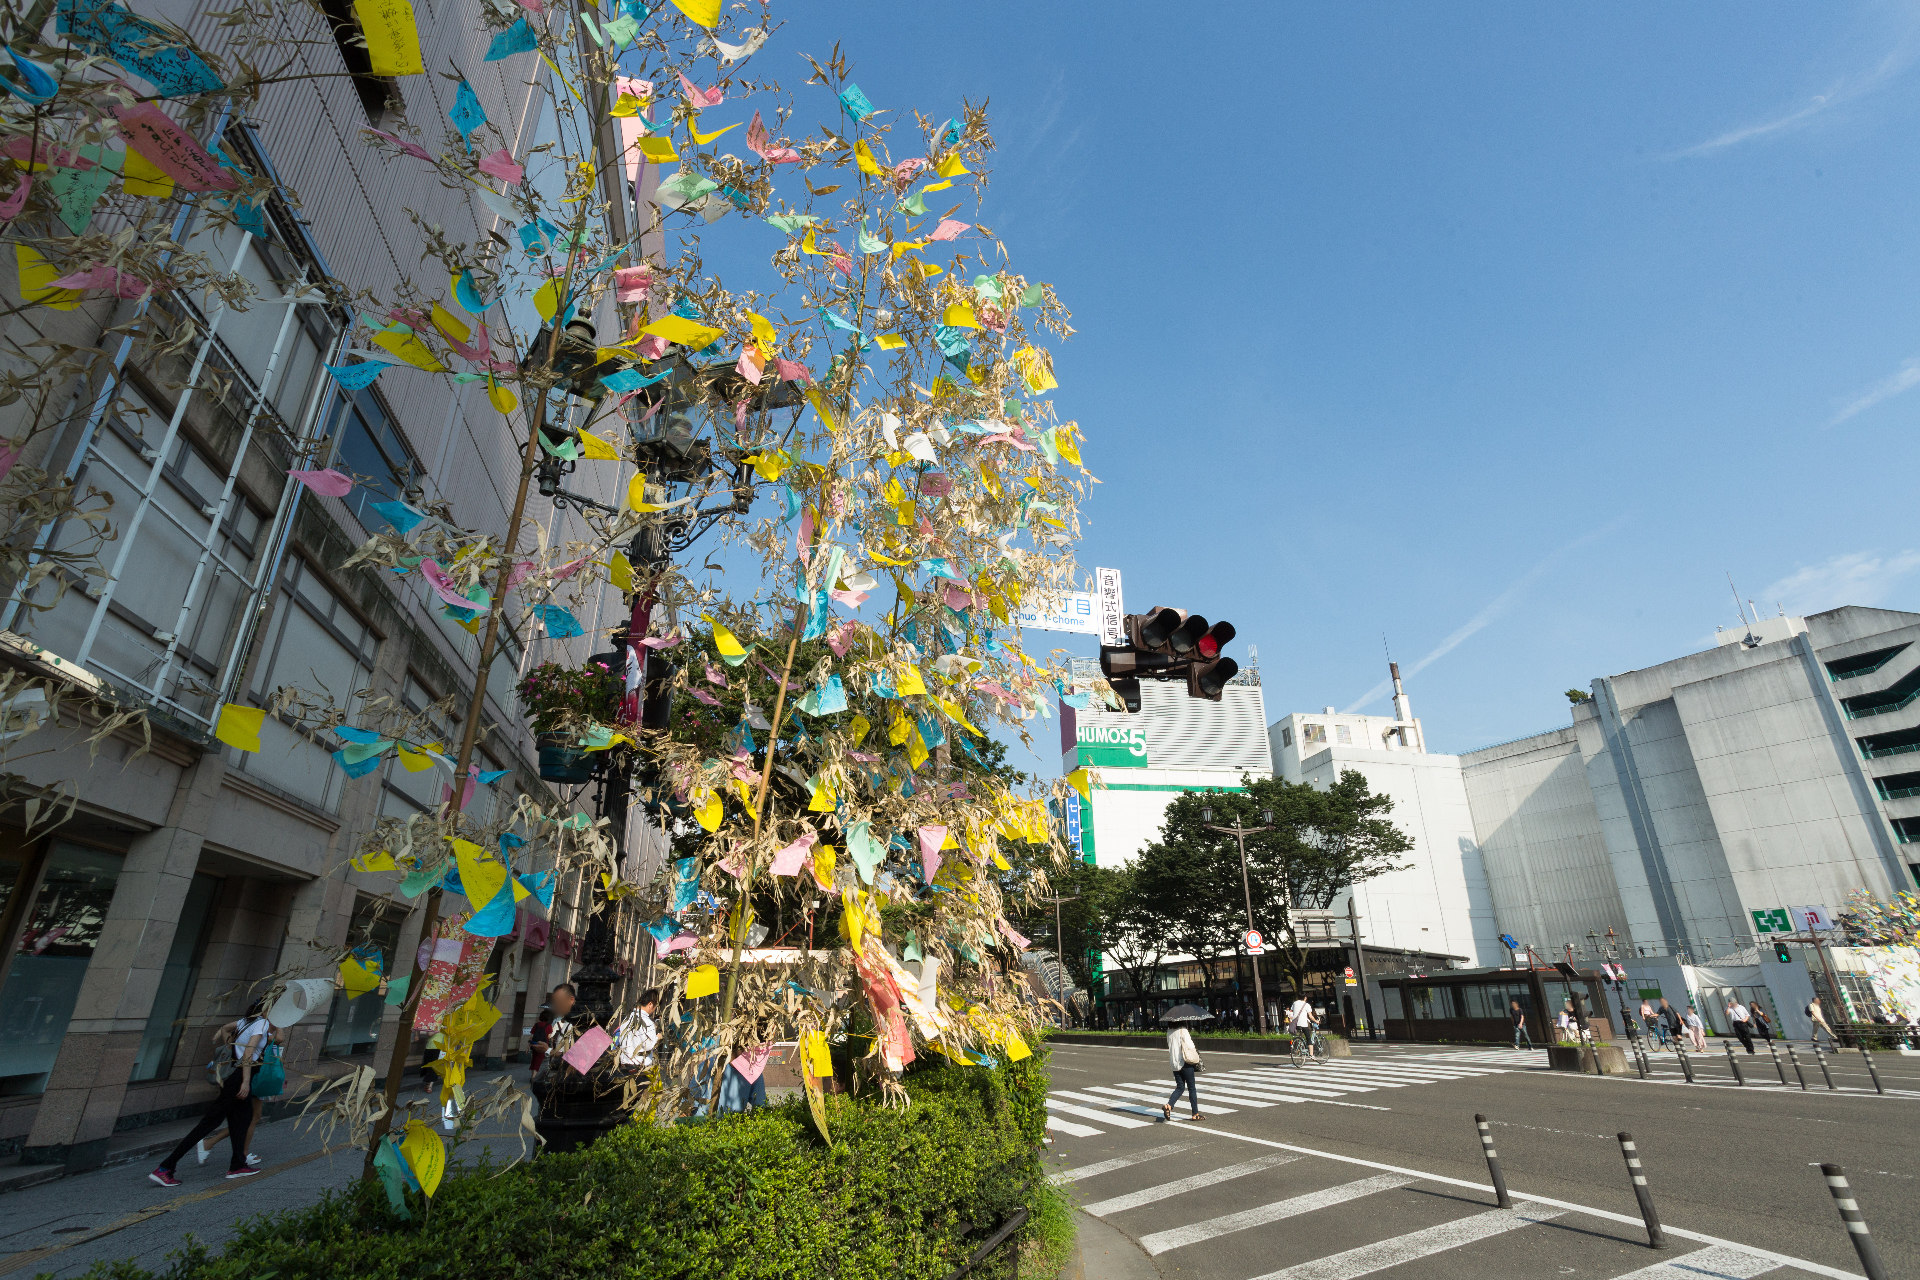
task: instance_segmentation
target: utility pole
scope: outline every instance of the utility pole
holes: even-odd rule
[[[1245,898],[1248,930],[1253,933],[1256,929],[1251,905],[1250,884],[1245,851],[1246,835],[1259,834],[1273,830],[1273,817],[1270,809],[1263,812],[1263,818],[1267,825],[1255,828],[1243,828],[1237,815],[1231,828],[1212,825],[1212,809],[1207,807],[1202,810],[1203,823],[1208,830],[1235,836],[1238,847],[1243,877],[1243,891]],[[1259,955],[1251,955],[1256,1001],[1257,1023],[1263,1033],[1266,1027],[1266,1009],[1262,984],[1259,972]],[[1282,883],[1286,894],[1289,919],[1291,912],[1291,899],[1290,886]]]
[[[1079,900],[1080,895],[1064,896],[1055,896],[1037,899],[1037,901],[1050,903],[1055,907],[1056,922],[1055,945],[1056,963],[1062,975],[1061,994],[1064,998],[1066,982],[1071,976],[1065,967],[1063,944],[1063,934],[1061,920],[1061,907],[1064,902]]]
[[[1357,906],[1357,891],[1350,883],[1348,916],[1355,960],[1355,972],[1358,980],[1361,999],[1360,1006],[1370,1040],[1377,1038],[1375,1024],[1367,997],[1367,979]]]

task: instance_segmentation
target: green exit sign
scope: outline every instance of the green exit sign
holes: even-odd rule
[[[1793,927],[1789,914],[1785,909],[1755,909],[1751,913],[1757,932],[1764,935],[1770,933],[1793,933]]]

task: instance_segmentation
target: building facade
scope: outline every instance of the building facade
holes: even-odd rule
[[[1686,992],[1716,1024],[1729,996],[1766,1000],[1789,1030],[1803,1034],[1805,995],[1825,985],[1825,966],[1812,954],[1779,964],[1766,936],[1791,931],[1795,907],[1841,908],[1856,889],[1884,898],[1915,887],[1920,867],[1920,772],[1905,761],[1920,743],[1920,614],[1846,606],[1803,618],[1781,616],[1720,633],[1714,649],[1592,682],[1590,699],[1573,705],[1570,727],[1468,753],[1461,760],[1500,928],[1549,957],[1603,958],[1609,945],[1642,988],[1669,997]]]
[[[1468,965],[1494,964],[1504,954],[1497,942],[1494,907],[1458,757],[1427,752],[1422,723],[1414,717],[1395,666],[1393,673],[1395,714],[1391,717],[1342,714],[1329,707],[1319,714],[1291,713],[1269,726],[1269,745],[1276,774],[1289,782],[1330,788],[1346,770],[1361,773],[1372,792],[1394,800],[1389,818],[1414,841],[1405,868],[1365,881],[1355,889],[1366,943],[1444,958]],[[1341,892],[1330,907],[1337,915],[1347,913],[1349,894]]]
[[[419,711],[451,695],[445,740],[457,743],[475,680],[479,645],[414,575],[340,567],[354,547],[387,526],[372,501],[443,502],[461,527],[504,534],[528,424],[489,405],[485,386],[402,366],[350,393],[322,370],[386,320],[294,295],[317,280],[391,299],[422,266],[426,226],[467,241],[510,230],[484,203],[444,186],[433,168],[380,155],[362,130],[412,118],[437,137],[457,87],[437,73],[378,83],[363,75],[365,51],[310,7],[276,9],[305,77],[269,86],[243,118],[220,117],[199,139],[238,166],[274,175],[286,194],[269,202],[259,234],[205,225],[190,201],[174,203],[173,236],[242,270],[261,294],[244,312],[178,293],[131,303],[96,294],[74,311],[28,308],[5,320],[14,351],[40,343],[102,344],[116,324],[193,322],[203,339],[174,354],[118,364],[112,383],[74,386],[74,403],[96,406],[26,460],[112,495],[120,537],[101,553],[110,578],[49,583],[31,600],[10,588],[0,620],[0,663],[103,691],[148,712],[153,745],[120,733],[90,765],[81,721],[43,730],[19,768],[22,787],[77,781],[82,796],[71,821],[28,835],[15,804],[0,828],[0,1155],[80,1169],[101,1163],[115,1134],[198,1111],[213,1094],[203,1071],[216,1027],[243,1011],[264,975],[331,977],[342,946],[371,939],[390,971],[407,966],[418,939],[419,906],[393,894],[394,878],[347,865],[376,819],[430,809],[449,793],[445,771],[409,772],[391,758],[369,775],[348,778],[331,754],[343,742],[269,715],[260,753],[237,753],[211,738],[221,703],[261,705],[282,685],[325,696],[350,714],[379,698]],[[490,33],[480,6],[460,0],[419,24],[426,66],[463,68],[482,108],[538,182],[558,183],[558,163],[528,154],[547,141],[578,152],[605,139],[561,139],[537,53],[484,62]],[[551,640],[502,616],[503,649],[488,678],[479,768],[509,772],[470,803],[480,817],[528,792],[552,804],[511,691],[519,674],[543,660],[580,664],[625,612],[611,590],[582,615],[586,636]],[[561,883],[552,911],[527,912],[493,954],[494,1000],[509,1013],[475,1055],[496,1062],[512,1052],[546,989],[570,972],[587,898],[579,879]],[[288,1054],[289,1093],[364,1062],[393,1034],[398,1011],[371,994],[298,1023]],[[222,41],[217,5],[168,3],[149,8],[217,51]],[[617,164],[606,167],[611,242],[634,237],[633,190]],[[597,463],[568,480],[585,495],[616,503],[632,472],[626,463]],[[533,497],[526,516],[556,544],[588,536],[578,516]],[[645,879],[666,844],[638,815],[629,824],[628,875]],[[333,466],[360,481],[345,499],[305,491],[287,471]],[[227,384],[224,394],[183,391],[196,356]],[[0,289],[13,307],[21,296],[11,253],[0,255]],[[622,966],[638,964],[645,931],[622,924]],[[84,536],[78,527],[50,530],[55,548]]]

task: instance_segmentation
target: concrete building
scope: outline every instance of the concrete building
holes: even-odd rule
[[[1459,757],[1428,753],[1420,720],[1414,718],[1396,666],[1392,668],[1394,699],[1393,717],[1342,714],[1329,707],[1320,713],[1291,713],[1268,728],[1274,773],[1288,781],[1328,788],[1348,769],[1363,775],[1374,793],[1389,796],[1394,802],[1389,818],[1414,840],[1408,868],[1362,882],[1357,889],[1363,936],[1368,944],[1451,958],[1465,965],[1494,964],[1506,958],[1497,941],[1494,906],[1478,844]],[[1345,914],[1348,894],[1340,893],[1330,909]]]
[[[449,694],[465,714],[479,643],[445,615],[418,576],[338,568],[352,549],[386,524],[367,504],[401,496],[446,503],[462,526],[504,533],[527,425],[490,407],[484,388],[402,366],[365,390],[345,394],[320,366],[340,362],[361,316],[284,299],[303,281],[330,280],[389,299],[420,268],[427,226],[458,240],[484,240],[497,218],[426,166],[378,155],[362,128],[394,122],[389,93],[434,135],[454,103],[455,84],[437,73],[378,83],[345,75],[367,58],[343,23],[337,51],[319,10],[279,8],[308,78],[273,84],[240,116],[211,112],[199,139],[249,171],[273,173],[300,201],[271,200],[260,236],[205,226],[182,200],[174,235],[237,265],[263,294],[249,310],[218,315],[184,292],[156,295],[151,319],[197,324],[209,368],[232,383],[227,395],[180,396],[193,348],[143,364],[137,348],[117,376],[129,410],[86,414],[24,461],[114,494],[121,539],[105,549],[112,583],[74,580],[63,598],[8,599],[0,624],[0,662],[109,690],[150,712],[153,748],[136,759],[137,734],[112,739],[91,769],[72,723],[33,740],[64,749],[17,762],[22,786],[77,780],[83,796],[74,817],[51,834],[23,832],[17,804],[0,823],[0,938],[0,1154],[80,1169],[101,1163],[114,1134],[197,1112],[213,1094],[203,1071],[215,1027],[244,1009],[250,984],[267,974],[330,976],[338,947],[371,935],[391,968],[413,955],[421,914],[385,903],[395,878],[354,872],[346,862],[378,815],[405,815],[440,802],[447,778],[386,765],[350,780],[330,756],[340,741],[268,717],[262,753],[238,754],[210,738],[220,703],[260,703],[281,684],[325,691],[351,711],[370,693],[419,709]],[[458,0],[419,25],[427,66],[464,68],[483,108],[519,158],[558,135],[538,54],[485,63],[490,32],[480,6]],[[620,612],[610,592],[573,642],[511,634],[489,680],[480,768],[511,771],[473,805],[509,805],[522,790],[546,795],[511,692],[518,672],[544,659],[580,663]],[[492,957],[505,1018],[475,1056],[496,1061],[512,1050],[544,991],[569,972],[582,901],[578,880],[563,884],[549,921],[532,912]],[[368,995],[295,1027],[288,1077],[344,1072],[391,1038],[396,1011]],[[142,305],[97,293],[75,311],[28,308],[6,320],[14,349],[108,345]],[[319,445],[316,462],[364,477],[345,500],[315,495],[290,481],[291,441]],[[631,189],[617,164],[604,171],[612,242],[633,238]],[[148,5],[218,49],[223,28],[210,4]],[[616,502],[632,470],[603,462],[570,480],[587,496]],[[587,536],[578,518],[535,498],[528,512],[559,543]],[[629,823],[635,877],[659,851],[657,832]],[[11,253],[0,256],[0,290],[14,307],[20,296]],[[19,405],[0,411],[0,435],[17,436]],[[104,404],[99,387],[75,386],[75,404]],[[558,181],[557,162],[535,159],[536,180]],[[630,930],[620,954],[635,958],[641,945]]]
[[[1848,606],[1805,618],[1781,616],[1719,633],[1715,648],[1640,670],[1593,680],[1591,699],[1574,705],[1570,727],[1468,753],[1460,757],[1500,929],[1546,953],[1598,959],[1610,939],[1641,990],[1690,995],[1717,1026],[1728,996],[1766,1000],[1790,1032],[1804,1034],[1804,999],[1825,977],[1811,955],[1780,965],[1765,939],[1789,931],[1794,907],[1840,908],[1858,888],[1883,897],[1914,886],[1920,873],[1920,773],[1904,759],[1920,745],[1920,614]]]
[[[1238,790],[1243,776],[1266,777],[1272,770],[1264,735],[1264,708],[1256,658],[1225,689],[1220,704],[1188,696],[1184,683],[1142,680],[1140,712],[1110,711],[1095,705],[1085,711],[1059,704],[1063,774],[1085,766],[1099,771],[1103,782],[1080,802],[1076,828],[1070,814],[1070,833],[1077,828],[1081,856],[1101,866],[1120,866],[1159,837],[1166,807],[1179,795],[1190,790]],[[1097,661],[1075,659],[1072,672],[1077,685],[1098,677]]]

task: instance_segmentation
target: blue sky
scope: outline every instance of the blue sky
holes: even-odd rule
[[[1014,267],[1055,285],[1079,332],[1057,351],[1061,416],[1079,419],[1100,487],[1086,507],[1082,563],[1123,569],[1129,608],[1178,604],[1237,625],[1236,656],[1258,645],[1270,720],[1290,710],[1356,706],[1384,677],[1383,632],[1436,750],[1464,750],[1566,723],[1565,688],[1710,646],[1714,628],[1736,622],[1726,572],[1770,615],[1858,603],[1915,608],[1920,538],[1898,514],[1920,388],[1920,249],[1912,240],[1920,189],[1920,6],[1887,4],[1500,5],[892,6],[819,1],[773,8],[787,22],[754,70],[799,86],[802,50],[824,57],[837,39],[876,105],[945,117],[963,96],[990,99],[999,147],[982,219],[1008,243]]]

